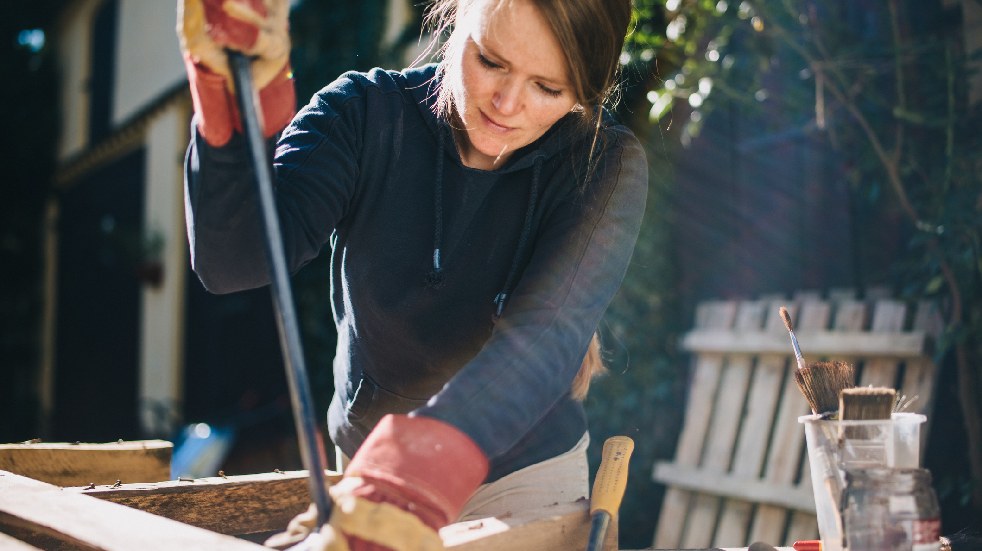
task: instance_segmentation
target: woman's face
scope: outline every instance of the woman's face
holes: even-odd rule
[[[493,1],[481,2],[468,13],[462,15],[463,45],[453,62],[458,64],[460,79],[452,84],[454,105],[464,131],[458,144],[465,166],[486,170],[498,167],[516,150],[536,140],[577,104],[570,82],[566,59],[557,40],[548,24],[537,8],[528,0],[515,0],[503,3],[495,10]]]

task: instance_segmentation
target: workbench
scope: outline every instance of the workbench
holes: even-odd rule
[[[0,469],[0,549],[90,549],[130,551],[216,550],[241,551],[269,549],[260,544],[266,537],[284,529],[291,518],[306,509],[310,501],[306,471],[278,471],[270,473],[125,483],[120,479],[76,486],[60,486]],[[447,549],[458,551],[490,551],[510,548],[534,551],[570,550],[585,546],[590,526],[588,501],[582,500],[535,510],[453,524],[439,531]],[[617,550],[616,521],[608,533],[605,550]],[[329,482],[337,481],[339,474],[328,473]]]

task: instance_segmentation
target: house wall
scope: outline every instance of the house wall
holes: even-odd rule
[[[60,99],[63,122],[57,155],[60,166],[56,178],[62,194],[52,198],[46,233],[46,305],[42,332],[43,349],[39,381],[42,428],[58,427],[50,421],[57,415],[58,387],[70,375],[64,369],[89,369],[84,359],[67,360],[58,348],[60,342],[71,342],[71,333],[83,334],[86,328],[59,322],[59,313],[72,308],[58,295],[56,281],[79,266],[58,265],[57,258],[66,253],[65,236],[59,235],[59,202],[74,189],[136,149],[146,151],[144,169],[124,185],[141,187],[143,249],[156,243],[145,267],[137,259],[122,269],[134,271],[126,276],[138,280],[137,352],[134,396],[137,411],[120,412],[139,420],[140,434],[124,435],[128,438],[169,436],[181,418],[184,318],[187,254],[183,212],[183,155],[189,139],[190,102],[181,84],[186,80],[175,33],[176,3],[171,1],[118,0],[108,117],[109,133],[91,143],[92,48],[96,15],[112,0],[75,0],[64,9],[56,27],[61,85]],[[157,281],[156,267],[161,270]]]
[[[176,2],[172,0],[70,0],[61,11],[55,30],[61,75],[60,108],[63,118],[57,149],[58,168],[55,180],[61,192],[49,204],[46,237],[46,299],[42,334],[43,348],[39,379],[42,427],[56,427],[51,420],[58,417],[59,387],[71,377],[64,370],[98,370],[79,357],[66,363],[57,343],[71,341],[89,329],[59,320],[59,311],[74,311],[58,295],[58,281],[78,266],[59,265],[58,258],[79,258],[66,253],[65,243],[73,241],[59,234],[62,198],[81,185],[95,186],[92,180],[136,150],[143,151],[145,162],[138,176],[128,176],[123,186],[141,186],[143,246],[155,249],[137,261],[133,276],[139,280],[135,377],[136,411],[119,413],[138,419],[141,433],[122,437],[170,437],[185,420],[185,373],[188,361],[189,294],[190,278],[183,208],[183,157],[189,139],[190,101],[176,32]],[[383,44],[394,43],[414,17],[409,0],[392,0],[388,6]],[[108,2],[114,2],[115,36],[95,36],[94,27],[101,10],[113,7]],[[93,61],[93,42],[97,39],[114,45],[112,58]],[[93,83],[93,64],[103,67],[104,81]],[[93,89],[104,88],[105,97],[92,97]],[[94,124],[109,128],[93,133]],[[100,113],[92,115],[95,103]]]
[[[149,103],[157,100],[162,91],[168,90],[186,80],[185,73],[175,30],[176,20],[176,0],[119,0],[118,37],[115,64],[116,70],[114,92],[114,103],[112,107],[112,122],[116,125],[122,124]]]
[[[184,327],[186,282],[188,251],[184,227],[183,194],[183,151],[189,140],[188,122],[191,110],[185,101],[173,105],[153,120],[146,132],[147,163],[144,184],[146,188],[144,207],[146,234],[162,239],[157,259],[162,272],[159,285],[144,285],[141,294],[140,360],[138,386],[141,427],[147,435],[162,436],[171,434],[182,419]]]

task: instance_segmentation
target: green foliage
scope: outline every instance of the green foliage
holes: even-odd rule
[[[315,92],[348,70],[367,70],[379,64],[383,54],[380,50],[381,35],[386,19],[386,2],[381,0],[367,0],[356,2],[346,2],[335,0],[303,0],[291,12],[291,37],[293,44],[291,59],[296,77],[299,101],[304,102]]]
[[[646,105],[650,122],[674,125],[684,146],[697,136],[702,124],[717,106],[736,104],[748,113],[765,109],[775,128],[799,127],[826,140],[836,152],[840,179],[850,183],[859,256],[870,259],[859,268],[862,282],[880,284],[889,280],[904,298],[940,300],[947,318],[938,359],[949,369],[958,369],[958,387],[970,389],[960,397],[962,419],[978,418],[977,396],[982,395],[982,241],[982,156],[980,146],[980,105],[969,103],[970,62],[979,52],[964,52],[959,4],[917,0],[893,0],[886,2],[833,2],[778,0],[638,0],[638,23],[627,44],[629,74],[646,75]],[[975,486],[944,481],[945,486],[975,492],[975,508],[982,508],[982,458],[971,458]],[[969,448],[982,446],[977,424],[967,423],[965,438]],[[900,257],[879,261],[882,251],[902,242]]]

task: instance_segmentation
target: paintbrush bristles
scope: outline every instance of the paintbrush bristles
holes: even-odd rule
[[[815,414],[825,414],[835,412],[839,406],[840,394],[843,390],[855,386],[854,368],[851,364],[840,361],[823,361],[813,363],[794,372],[794,379],[799,389]]]
[[[791,320],[790,315],[786,307],[781,306],[779,310],[780,315],[789,333],[797,364],[799,370],[805,369],[806,365],[799,345],[796,337],[794,333]]]
[[[839,413],[841,420],[881,420],[890,419],[896,400],[896,393],[895,389],[884,387],[859,387],[843,389],[840,394]]]
[[[786,307],[781,306],[779,310],[780,315],[783,321],[786,328],[789,332],[793,332],[793,329],[791,320],[790,315]]]

